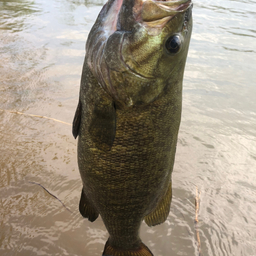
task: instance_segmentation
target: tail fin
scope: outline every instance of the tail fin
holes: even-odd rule
[[[108,240],[105,246],[104,251],[102,256],[154,256],[152,253],[145,244],[141,243],[139,247],[131,250],[127,250],[120,248],[115,248],[110,245],[109,244]]]

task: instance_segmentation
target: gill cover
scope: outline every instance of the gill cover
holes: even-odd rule
[[[182,79],[190,38],[192,27],[191,11],[192,5],[191,0],[171,0],[167,1],[147,0],[110,0],[103,8],[97,19],[97,20],[88,37],[86,48],[88,58],[87,61],[92,72],[99,82],[101,86],[111,97],[114,101],[117,107],[122,108],[150,103],[155,100],[171,82]]]

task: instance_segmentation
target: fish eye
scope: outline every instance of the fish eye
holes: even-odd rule
[[[181,48],[181,43],[182,45],[181,39],[179,35],[174,35],[170,37],[166,40],[165,46],[169,53],[175,54],[179,52]]]

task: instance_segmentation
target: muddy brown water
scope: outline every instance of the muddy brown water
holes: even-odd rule
[[[78,210],[81,185],[76,158],[76,141],[72,138],[70,125],[47,119],[11,113],[13,111],[50,117],[69,123],[72,121],[78,98],[80,78],[85,51],[85,42],[89,31],[105,1],[59,0],[17,0],[7,1],[0,0],[0,194],[0,255],[6,256],[49,255],[100,255],[108,235],[101,219],[91,223],[81,217]],[[198,255],[198,246],[194,221],[195,217],[194,201],[197,187],[201,193],[197,228],[200,239],[201,255],[208,256],[256,256],[256,58],[256,0],[198,0],[193,3],[194,29],[184,79],[183,114],[173,176],[174,195],[170,215],[165,223],[156,227],[150,228],[143,223],[141,230],[141,238],[151,249],[155,256]],[[68,211],[53,195],[61,200],[70,211]],[[40,186],[34,183],[42,184],[51,194]]]

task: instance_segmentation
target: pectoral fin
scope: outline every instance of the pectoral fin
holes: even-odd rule
[[[158,204],[156,208],[149,214],[144,218],[145,221],[148,226],[154,226],[163,223],[167,218],[169,214],[172,196],[172,183],[170,183],[167,191],[165,195]]]
[[[92,139],[92,140],[97,148],[104,151],[108,151],[112,149],[111,148],[114,142],[116,129],[116,112],[115,107],[113,102],[102,102],[98,105],[96,105],[93,111],[92,119],[91,123],[89,127],[89,133]]]
[[[75,115],[73,120],[72,133],[75,139],[76,139],[79,133],[80,124],[81,120],[82,106],[81,102],[80,101],[79,99],[78,105],[76,110]]]

